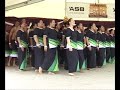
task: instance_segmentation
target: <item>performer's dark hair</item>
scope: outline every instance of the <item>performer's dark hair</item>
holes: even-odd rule
[[[56,21],[54,19],[50,19],[48,22],[48,25],[50,25],[50,24],[53,20]]]
[[[94,22],[92,23],[90,23],[88,27],[90,29],[93,24],[96,24]]]
[[[33,28],[35,25],[36,24],[38,23],[33,22],[31,26],[30,25],[30,29],[34,29]]]
[[[76,24],[73,28],[75,29],[77,27],[78,29],[78,26]]]
[[[76,24],[78,27],[81,23],[84,27],[83,23],[80,22]]]
[[[114,29],[110,29],[109,31],[110,35],[111,33],[113,30]]]
[[[99,25],[95,26],[99,29],[96,31],[100,31],[101,25]]]
[[[37,21],[37,25],[40,21],[41,20],[44,22],[42,19],[40,19]]]

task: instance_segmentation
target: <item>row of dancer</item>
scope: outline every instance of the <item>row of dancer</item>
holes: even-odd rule
[[[100,26],[97,28],[95,24],[96,23],[94,23],[90,25],[89,29],[84,30],[82,23],[80,23],[76,25],[74,20],[71,18],[63,25],[65,26],[63,30],[58,30],[60,29],[60,25],[61,24],[57,23],[57,26],[54,19],[49,21],[49,25],[45,28],[44,29],[44,24],[42,20],[41,20],[36,24],[32,24],[32,25],[29,31],[26,28],[26,23],[22,23],[16,34],[16,38],[15,42],[18,47],[18,55],[19,69],[21,70],[25,70],[27,66],[28,52],[32,55],[32,62],[31,60],[32,65],[35,69],[35,71],[40,73],[41,75],[43,71],[48,71],[48,72],[53,74],[58,71],[59,71],[59,64],[64,64],[64,68],[67,70],[69,75],[74,75],[74,72],[78,71],[82,71],[82,69],[87,69],[89,70],[94,68],[99,67],[99,68],[106,64],[106,60],[109,64],[109,62],[114,62],[115,57],[114,53],[115,49],[114,34],[115,36],[114,31],[113,29],[109,31],[107,29],[106,33],[105,30],[104,26]],[[55,26],[55,24],[56,25],[56,29]],[[30,40],[28,38],[29,36]]]

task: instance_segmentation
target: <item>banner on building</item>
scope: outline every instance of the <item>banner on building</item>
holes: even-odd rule
[[[89,11],[89,17],[94,18],[107,18],[107,8],[106,4],[90,4]]]
[[[66,15],[69,17],[80,18],[84,18],[88,17],[89,10],[88,7],[89,9],[89,4],[85,4],[83,3],[84,4],[80,3],[76,2],[78,3],[74,2],[67,2],[66,5]]]
[[[88,18],[86,19],[95,18],[93,19],[98,18],[103,18],[110,19],[108,18],[113,19],[115,18],[115,5],[113,4],[90,4],[86,3],[74,2],[66,2],[66,16],[74,18]]]

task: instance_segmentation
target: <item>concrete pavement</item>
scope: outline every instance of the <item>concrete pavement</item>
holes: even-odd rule
[[[84,73],[81,73],[77,72],[75,76],[68,76],[68,72],[65,70],[61,68],[59,73],[54,75],[50,75],[46,73],[45,73],[42,75],[40,75],[29,68],[27,68],[31,71],[23,71],[25,72],[18,71],[17,67],[6,67],[5,72],[5,82],[6,90],[27,90],[25,89],[30,90],[28,89],[32,90],[49,89],[54,89],[54,90],[58,89],[62,89],[66,90],[70,89],[87,90],[115,90],[115,65],[113,64],[109,64],[102,68],[97,68],[94,70],[89,71],[87,70],[86,69]]]

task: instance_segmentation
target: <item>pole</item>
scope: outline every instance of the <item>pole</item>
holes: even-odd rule
[[[99,4],[99,0],[98,0],[98,4]]]
[[[100,16],[100,11],[99,4],[99,0],[96,1],[98,1],[97,5],[98,3],[98,8],[99,14]],[[99,18],[98,16],[98,20],[99,22]]]
[[[66,15],[66,0],[65,1],[65,17]]]

